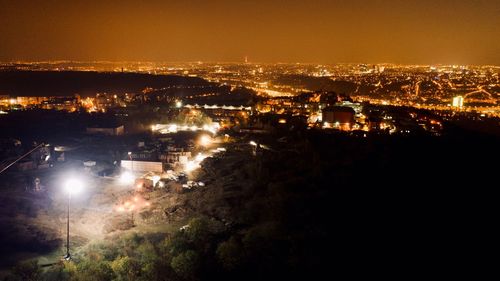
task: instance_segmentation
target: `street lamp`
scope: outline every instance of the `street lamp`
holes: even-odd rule
[[[133,163],[134,164],[133,162],[132,153],[132,152],[129,151],[128,154],[129,158],[131,162],[131,170],[134,171]]]
[[[259,146],[256,142],[252,140],[252,141],[249,142],[250,145],[253,146],[252,154],[255,156],[256,156],[258,146]]]
[[[71,196],[80,192],[83,187],[83,186],[82,182],[76,179],[70,179],[65,182],[64,188],[65,190],[68,195],[67,214],[67,241],[66,254],[64,257],[65,260],[70,260],[71,258],[69,247],[70,247],[69,240],[70,235],[69,234],[69,226],[70,208]]]
[[[206,135],[202,135],[199,140],[199,143],[200,145],[205,147],[211,144],[212,142],[212,138],[210,136]]]

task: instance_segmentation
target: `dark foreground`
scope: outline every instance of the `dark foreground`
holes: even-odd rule
[[[493,192],[496,187],[497,160],[500,154],[498,137],[466,131],[452,127],[440,137],[422,136],[389,136],[385,135],[351,136],[345,134],[304,131],[264,137],[240,136],[239,143],[231,147],[224,158],[205,160],[202,177],[208,179],[207,187],[188,194],[185,204],[193,215],[187,229],[170,234],[140,234],[119,236],[89,248],[81,258],[73,263],[59,264],[43,270],[31,263],[24,263],[16,267],[8,280],[317,280],[326,278],[393,277],[414,277],[466,275],[481,258],[480,251],[488,248],[488,238],[493,228]],[[247,145],[251,138],[270,148],[255,151]]]

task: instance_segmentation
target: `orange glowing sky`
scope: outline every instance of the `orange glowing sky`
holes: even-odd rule
[[[316,1],[276,0],[231,1],[227,0],[140,1],[126,0],[115,1],[111,0],[65,1],[43,0],[0,0],[0,61],[31,60],[58,60],[201,61],[242,61],[245,56],[255,62],[313,62],[322,63],[355,62],[377,63],[384,62],[425,64],[430,63],[461,64],[500,64],[500,0],[418,0],[365,0],[320,0]]]

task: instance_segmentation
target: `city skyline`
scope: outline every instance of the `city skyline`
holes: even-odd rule
[[[103,3],[94,1],[63,3],[52,1],[2,1],[0,12],[0,32],[2,39],[0,50],[0,61],[39,61],[62,60],[87,61],[222,61],[226,62],[243,61],[247,57],[250,62],[275,63],[383,63],[416,64],[499,65],[500,34],[498,30],[500,5],[499,1],[409,1],[402,3],[395,1],[316,1],[307,3],[299,1],[259,1],[250,3],[223,1],[190,1],[179,3],[168,1],[150,1],[143,3],[136,1],[110,1]]]

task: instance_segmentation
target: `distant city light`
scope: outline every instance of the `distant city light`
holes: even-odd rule
[[[220,124],[216,122],[212,122],[211,124],[206,124],[202,126],[190,125],[179,125],[174,123],[168,124],[160,124],[152,125],[151,128],[153,132],[158,132],[162,134],[167,134],[176,133],[180,131],[199,131],[201,130],[211,132],[212,134],[216,134],[219,129],[221,128]]]
[[[457,96],[452,99],[452,106],[455,107],[459,108],[463,107],[464,99],[462,96]]]

